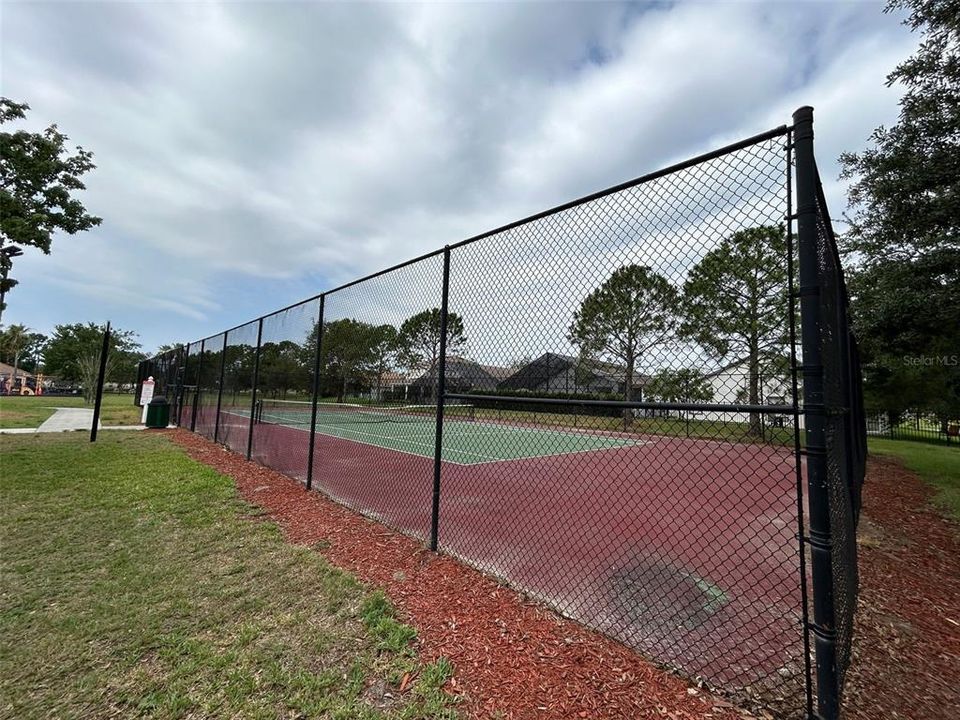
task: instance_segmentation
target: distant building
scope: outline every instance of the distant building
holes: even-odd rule
[[[35,376],[21,368],[16,368],[16,377],[14,377],[14,367],[6,363],[0,362],[0,394],[35,394]]]
[[[749,366],[745,359],[730,364],[713,372],[705,374],[704,378],[713,390],[713,398],[710,402],[716,404],[749,404]],[[789,375],[761,371],[759,379],[758,403],[762,405],[791,405],[791,381]],[[749,422],[749,413],[718,412],[694,412],[694,417],[704,420],[745,423]],[[771,415],[768,423],[773,423]]]
[[[625,370],[613,364],[586,361],[577,357],[547,352],[519,368],[498,384],[498,389],[507,394],[520,390],[531,393],[592,394],[604,394],[623,395],[625,388]],[[643,390],[649,380],[648,376],[637,373],[633,379],[633,396],[635,400],[642,400]]]
[[[378,380],[374,379],[371,397],[374,401],[405,401],[410,399],[410,387],[422,373],[421,369],[402,372],[389,371],[382,374]]]
[[[391,371],[383,373],[379,380],[374,380],[371,396],[374,401],[389,402],[424,402],[435,398],[434,386],[435,382],[435,375],[422,366],[404,371]],[[446,392],[470,392],[476,390],[495,391],[498,382],[513,372],[510,368],[480,364],[462,357],[452,356],[446,360]]]
[[[451,356],[446,359],[445,386],[447,393],[466,393],[474,391],[493,391],[497,389],[499,378],[505,375],[510,369],[494,366],[482,365],[471,360],[456,356]],[[410,390],[411,396],[418,399],[435,398],[436,370],[423,372],[411,385]]]

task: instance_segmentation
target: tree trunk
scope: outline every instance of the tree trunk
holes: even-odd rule
[[[749,355],[749,385],[748,402],[752,405],[758,405],[760,396],[759,367],[759,354],[756,340],[751,340]],[[749,433],[751,437],[760,437],[762,433],[761,429],[760,414],[755,412],[750,412]]]
[[[635,359],[632,355],[627,358],[625,374],[624,399],[627,403],[633,400],[633,382]],[[624,408],[623,412],[624,430],[628,429],[632,424],[634,415],[632,408]]]
[[[14,390],[18,394],[22,394],[22,387],[20,390],[16,390],[17,379],[18,375],[19,349],[14,356],[14,363],[13,367],[11,391],[14,392]]]

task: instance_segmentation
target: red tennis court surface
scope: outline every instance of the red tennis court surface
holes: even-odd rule
[[[725,688],[780,695],[801,692],[803,669],[795,462],[789,449],[706,440],[628,436],[639,443],[574,453],[470,465],[442,463],[439,538],[440,549],[505,580],[563,613],[626,643],[655,660]],[[429,534],[433,473],[433,459],[362,442],[318,433],[315,442],[313,484],[333,499],[423,541]],[[257,424],[254,429],[254,458],[300,480],[305,479],[308,432],[280,425]],[[585,445],[596,448],[596,437],[628,437],[619,433],[584,433]],[[445,454],[458,441],[445,438]]]

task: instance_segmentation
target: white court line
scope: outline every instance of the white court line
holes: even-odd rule
[[[555,433],[549,430],[540,430],[533,428],[519,428],[507,427],[505,428],[491,428],[489,432],[485,431],[469,432],[457,432],[456,437],[468,437],[483,436],[493,434],[494,429],[502,435],[504,430],[519,432],[527,431],[530,434],[548,434],[574,438],[579,440],[590,439],[596,442],[602,442],[615,443],[611,447],[628,447],[637,444],[648,444],[644,441],[621,439],[617,438],[599,437],[589,434],[571,434],[560,432]]]
[[[525,455],[509,458],[488,456],[483,454],[464,450],[444,444],[443,450],[447,450],[464,455],[482,458],[483,462],[471,462],[463,463],[445,459],[442,461],[463,466],[469,466],[536,459],[591,453],[636,446],[654,444],[649,441],[633,441],[611,446],[567,451],[537,455]],[[366,433],[359,431],[345,431],[380,439],[389,439],[427,448],[433,448],[435,444],[414,441],[406,438]],[[348,437],[322,432],[321,434],[340,439],[356,442],[423,458],[428,456],[397,449]]]
[[[558,431],[510,425],[481,423],[486,429],[471,433],[460,433],[455,437],[464,437],[488,435],[494,431],[523,432],[529,434],[551,434],[580,439],[589,438],[595,442],[600,441],[615,443],[609,446],[534,455],[525,455],[509,458],[491,456],[454,447],[445,443],[442,449],[459,455],[480,458],[481,462],[460,462],[444,458],[443,462],[466,467],[477,465],[547,458],[590,453],[653,444],[653,441],[597,437],[587,431]],[[429,460],[432,456],[386,446],[378,443],[332,433],[329,429],[336,426],[323,426],[318,423],[317,432],[329,437],[383,449]],[[433,449],[436,444],[413,440],[407,437],[370,433],[357,430],[342,428],[341,432],[382,440],[391,440],[426,449]],[[471,427],[477,421],[451,421],[453,425]],[[293,429],[303,429],[299,426],[282,425]]]
[[[343,432],[350,432],[370,437],[387,440],[394,440],[430,449],[435,447],[435,443],[420,442],[404,437],[399,437],[381,434],[367,433],[357,430],[346,430]],[[488,462],[496,462],[503,459],[492,456],[445,446],[443,449],[449,448],[451,451],[484,459]],[[341,437],[338,435],[334,435],[324,432],[323,434],[334,437]],[[459,464],[470,465],[483,463],[457,463]],[[393,448],[388,447],[384,449],[392,450]],[[364,443],[369,444],[377,445],[377,443]],[[384,445],[378,445],[380,448]]]
[[[459,433],[463,435],[481,435],[485,433],[501,433],[507,431],[530,434],[547,434],[580,439],[590,438],[596,441],[623,443],[616,446],[628,446],[638,444],[649,444],[649,442],[630,439],[617,436],[598,437],[595,431],[588,428],[578,429],[565,428],[561,429],[528,427],[527,426],[478,420],[453,419],[445,422],[445,427],[459,426],[468,427],[474,427],[479,426],[484,429],[471,433]],[[290,423],[296,423],[297,426],[308,423],[286,418],[280,415],[265,414],[266,417]],[[418,422],[434,424],[431,418],[416,418]],[[387,420],[376,424],[384,424],[391,421]],[[318,418],[318,427],[323,424]]]

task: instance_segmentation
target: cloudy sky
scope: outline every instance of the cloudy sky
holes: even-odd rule
[[[55,121],[73,141],[94,152],[98,168],[89,176],[84,201],[105,222],[88,234],[56,237],[50,257],[30,252],[14,266],[20,286],[11,294],[5,320],[48,332],[57,323],[110,320],[138,332],[147,350],[165,342],[196,339],[380,268],[787,121],[796,106],[816,107],[817,151],[834,216],[841,216],[845,201],[835,159],[844,150],[862,148],[873,127],[895,120],[899,89],[884,87],[885,75],[914,49],[917,39],[877,2],[737,2],[492,4],[147,3],[5,2],[2,7],[2,95],[31,104],[29,125],[38,129]]]

